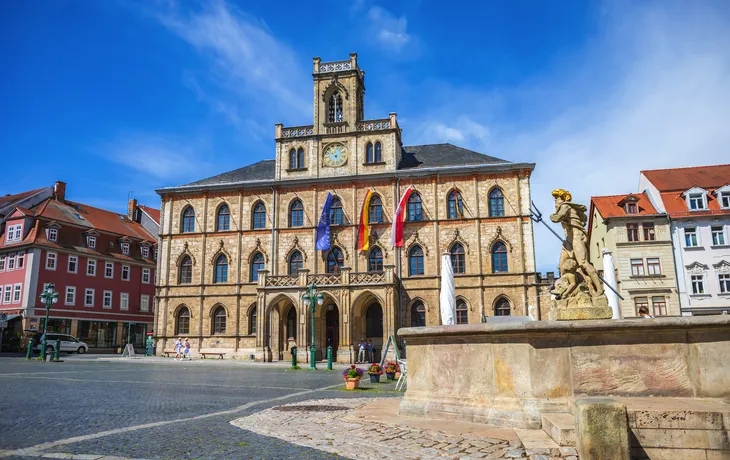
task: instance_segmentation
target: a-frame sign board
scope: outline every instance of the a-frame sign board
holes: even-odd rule
[[[400,354],[395,337],[391,334],[388,338],[385,345],[382,350],[380,366],[382,367],[385,362],[387,353],[391,345],[394,347],[394,352],[397,360],[401,360]]]

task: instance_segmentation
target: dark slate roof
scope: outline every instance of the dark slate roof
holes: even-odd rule
[[[495,164],[505,164],[510,162],[456,146],[448,143],[442,144],[433,144],[414,146],[404,146],[401,159],[397,168],[399,170],[407,170],[439,167],[472,165]]]
[[[404,146],[397,170],[408,170],[454,166],[480,165],[491,164],[509,164],[510,162],[449,144],[433,144],[414,146]],[[205,179],[184,185],[185,186],[205,186],[220,185],[228,183],[263,180],[275,180],[275,160],[265,160],[263,161]]]

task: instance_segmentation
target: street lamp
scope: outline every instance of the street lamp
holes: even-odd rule
[[[310,369],[316,369],[315,356],[315,321],[314,317],[315,309],[315,304],[322,306],[324,299],[324,295],[316,291],[317,287],[313,281],[307,288],[302,298],[305,306],[310,307],[311,319],[311,336],[310,359]]]
[[[46,339],[48,326],[49,314],[51,305],[57,303],[58,299],[58,293],[54,289],[54,283],[48,283],[44,289],[40,296],[40,300],[45,304],[46,308],[46,313],[41,348],[41,355],[43,360],[47,359],[46,358]]]

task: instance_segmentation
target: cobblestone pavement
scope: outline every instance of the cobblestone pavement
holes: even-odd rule
[[[574,448],[536,449],[525,449],[519,439],[506,440],[477,436],[447,434],[435,426],[431,429],[413,428],[401,425],[391,426],[358,419],[350,415],[355,410],[375,401],[336,398],[311,400],[274,407],[234,420],[232,424],[245,430],[280,439],[295,444],[318,449],[355,459],[366,460],[388,458],[413,459],[502,459],[529,458],[535,460],[562,459],[577,460]]]
[[[124,362],[68,361],[61,363],[47,363],[0,357],[0,458],[37,458],[41,456],[63,458],[99,458],[106,456],[143,459],[224,458],[252,458],[269,459],[300,458],[307,459],[342,458],[330,453],[301,446],[234,427],[229,421],[280,404],[315,398],[337,397],[359,398],[372,396],[366,392],[354,393],[341,391],[342,377],[339,371],[292,371],[276,366],[233,366],[227,363],[193,364],[173,361],[163,364]],[[399,397],[400,393],[386,391],[375,393],[382,397]]]

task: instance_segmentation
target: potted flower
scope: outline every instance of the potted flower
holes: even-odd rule
[[[395,378],[395,373],[396,373],[398,369],[398,365],[396,363],[392,362],[388,362],[383,369],[386,374],[388,380],[394,380]]]
[[[347,369],[343,372],[343,376],[345,381],[347,391],[348,390],[353,390],[358,388],[359,386],[360,379],[364,373],[364,370],[356,367],[355,365],[351,365],[351,367]]]
[[[371,383],[378,383],[380,378],[380,377],[383,373],[382,367],[378,364],[376,363],[372,363],[368,371],[370,378]]]

